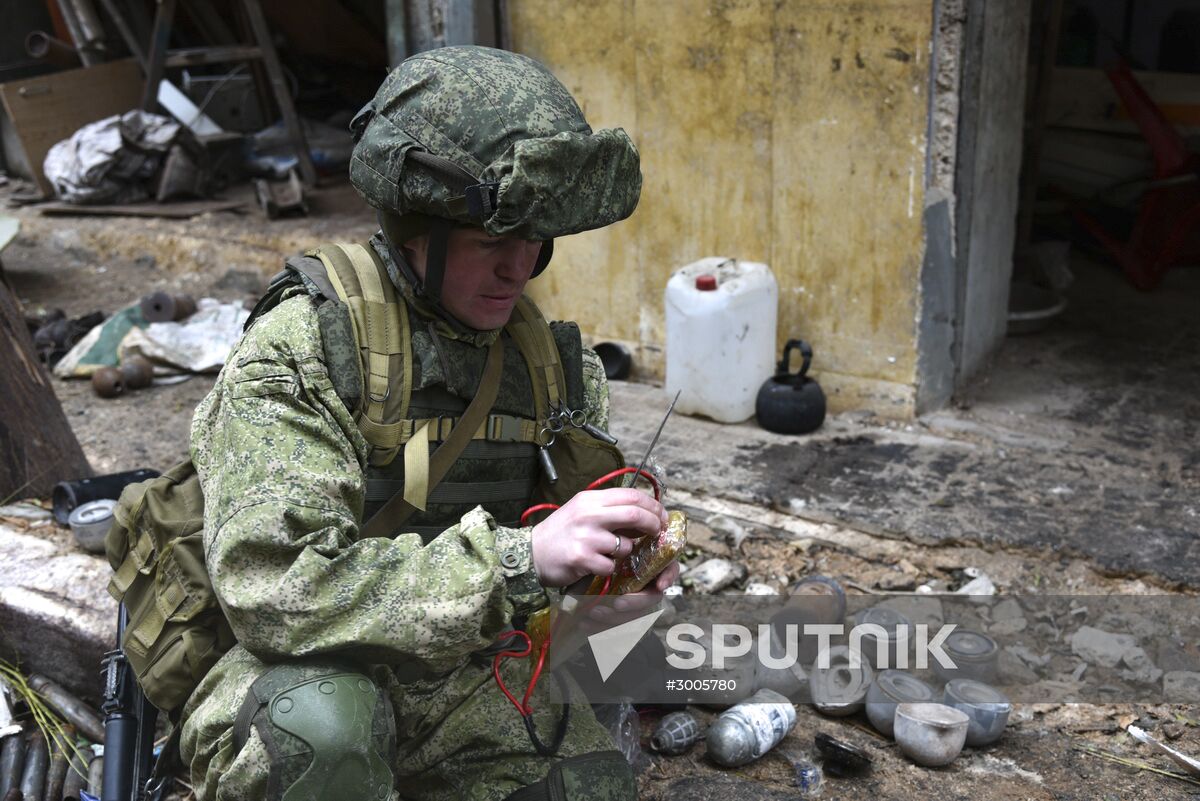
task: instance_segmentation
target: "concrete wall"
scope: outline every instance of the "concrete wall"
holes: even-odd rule
[[[641,204],[629,222],[558,242],[554,264],[533,290],[549,314],[577,319],[590,336],[632,344],[643,375],[661,376],[664,337],[663,289],[672,270],[703,256],[724,255],[770,263],[780,284],[779,341],[800,335],[815,346],[814,372],[829,396],[831,409],[868,408],[892,416],[909,416],[914,411],[917,355],[916,325],[921,268],[932,9],[930,0],[831,2],[752,0],[509,0],[514,48],[547,63],[577,97],[594,127],[624,126],[640,146],[645,180]]]
[[[920,414],[946,405],[953,397],[956,376],[955,349],[958,291],[957,265],[955,261],[954,220],[956,198],[962,69],[965,56],[964,45],[968,0],[933,0],[934,27],[931,72],[932,93],[926,181],[925,250],[921,279],[916,400],[916,412]]]
[[[1009,281],[1012,274],[1024,112],[1030,9],[1027,3],[968,0],[962,84],[956,190],[958,197],[956,212],[957,313],[955,342],[956,388],[961,388],[984,368],[1005,337]]]

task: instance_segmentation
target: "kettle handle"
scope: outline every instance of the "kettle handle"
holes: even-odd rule
[[[788,372],[791,352],[793,348],[798,348],[800,352],[802,360],[801,366],[796,376],[803,378],[805,376],[811,364],[813,356],[812,347],[807,342],[797,339],[791,339],[786,343],[780,360],[777,367],[777,372],[781,374]]]

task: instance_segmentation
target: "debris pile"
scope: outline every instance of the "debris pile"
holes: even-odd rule
[[[101,795],[104,731],[100,714],[44,675],[25,676],[20,670],[6,662],[0,662],[0,798],[16,797],[30,801],[81,801],[86,793],[97,798]]]
[[[931,575],[906,562],[861,571],[868,584],[846,579],[856,565],[846,560],[838,578],[795,573],[829,565],[827,545],[806,541],[782,542],[753,523],[719,514],[692,520],[681,582],[653,630],[672,649],[667,630],[684,621],[705,631],[693,641],[704,654],[703,669],[687,675],[736,679],[737,693],[692,692],[678,704],[642,705],[650,753],[663,777],[690,773],[689,767],[669,768],[678,758],[774,783],[787,782],[797,797],[809,797],[903,761],[918,769],[961,763],[969,774],[1022,768],[1003,757],[1010,727],[1027,724],[1057,705],[1031,699],[1135,700],[1138,690],[1179,703],[1198,695],[1200,672],[1185,670],[1186,656],[1166,657],[1163,648],[1177,631],[1125,599],[1115,604],[1088,597],[1004,597],[998,578],[973,565],[941,566]],[[941,644],[950,662],[914,665],[916,630],[956,624]],[[820,649],[815,637],[802,636],[789,649],[783,632],[787,626],[845,624],[845,632]],[[1106,752],[1087,750],[1092,754],[1190,782],[1185,774]],[[753,639],[717,633],[717,621],[746,620]],[[786,667],[765,667],[760,654],[797,655]],[[1171,723],[1163,727],[1161,737],[1180,737],[1181,727]],[[723,664],[715,668],[721,635],[725,636]],[[1135,739],[1122,739],[1123,750],[1138,747]],[[890,592],[900,582],[909,592]],[[814,711],[795,717],[807,705]]]

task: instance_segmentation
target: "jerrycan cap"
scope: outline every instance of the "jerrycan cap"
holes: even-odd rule
[[[718,288],[718,284],[716,276],[712,274],[703,274],[696,277],[695,282],[695,288],[700,291],[713,291]]]

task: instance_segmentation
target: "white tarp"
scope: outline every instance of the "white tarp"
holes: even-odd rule
[[[136,353],[149,358],[155,367],[155,379],[219,370],[240,337],[249,312],[241,303],[223,303],[211,297],[197,301],[197,312],[178,322],[146,323],[135,305],[121,310],[86,335],[55,365],[54,374],[60,378],[89,377],[100,367],[117,365],[121,359]]]
[[[45,158],[43,172],[63,201],[79,204],[127,203],[140,201],[154,194],[153,180],[181,129],[179,124],[163,116],[135,110],[84,125],[69,138],[54,145]]]
[[[151,323],[145,329],[133,328],[121,342],[120,351],[122,358],[135,354],[143,355],[154,363],[156,376],[172,371],[179,372],[201,373],[218,371],[239,339],[249,312],[241,303],[222,303],[210,298],[199,300],[196,313],[182,321]]]

